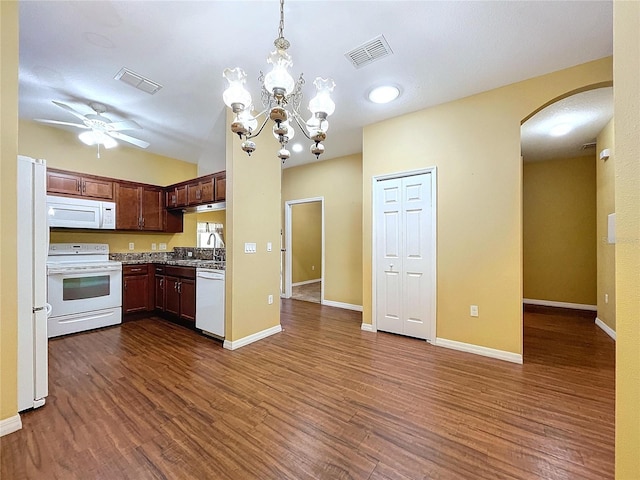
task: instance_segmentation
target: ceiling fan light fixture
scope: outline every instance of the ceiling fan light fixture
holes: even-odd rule
[[[104,148],[109,149],[116,147],[118,144],[115,139],[107,135],[102,132],[94,130],[89,130],[79,134],[78,137],[83,143],[89,146],[98,145],[102,145]]]

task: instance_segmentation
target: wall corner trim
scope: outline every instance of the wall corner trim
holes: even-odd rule
[[[275,326],[258,332],[235,341],[225,340],[223,344],[223,348],[230,350],[235,350],[239,348],[260,340],[272,335],[278,333],[282,331],[282,326],[279,324]]]
[[[609,336],[615,341],[616,341],[616,331],[615,331],[600,319],[597,316],[594,323],[599,327]]]
[[[0,421],[0,437],[10,434],[21,429],[22,429],[22,424],[21,419],[19,414],[15,414],[17,415],[1,420]]]
[[[371,324],[366,323],[362,323],[361,326],[361,330],[370,332],[374,332],[373,325]]]
[[[460,342],[437,337],[434,345],[438,346],[465,352],[493,358],[518,364],[522,364],[523,362],[522,355],[511,352],[494,349],[477,345]]]
[[[351,304],[347,303],[340,302],[328,300],[323,300],[322,305],[345,309],[361,312],[363,311],[363,307],[360,305]]]
[[[583,304],[564,302],[546,300],[528,299],[524,298],[522,302],[524,304],[542,306],[564,308],[580,310],[593,311],[597,311],[597,305]]]

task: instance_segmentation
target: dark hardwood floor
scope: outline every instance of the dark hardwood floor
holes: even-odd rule
[[[281,303],[283,332],[235,351],[223,350],[220,343],[155,317],[50,341],[50,394],[44,407],[22,414],[23,429],[1,439],[1,479],[13,479],[454,479],[611,479],[614,467],[614,342],[593,324],[593,318],[549,312],[526,312],[524,366],[432,346],[420,340],[360,331],[360,313],[292,300]]]

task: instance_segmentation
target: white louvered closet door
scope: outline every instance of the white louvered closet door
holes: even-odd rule
[[[376,256],[376,290],[375,294],[377,330],[400,334],[432,341],[433,321],[432,315],[435,288],[432,272],[433,250],[435,246],[433,235],[432,183],[430,173],[377,181],[375,194]]]

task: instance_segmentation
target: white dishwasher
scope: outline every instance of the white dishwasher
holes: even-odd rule
[[[196,328],[200,329],[205,333],[221,338],[225,337],[225,271],[216,269],[196,268]]]

